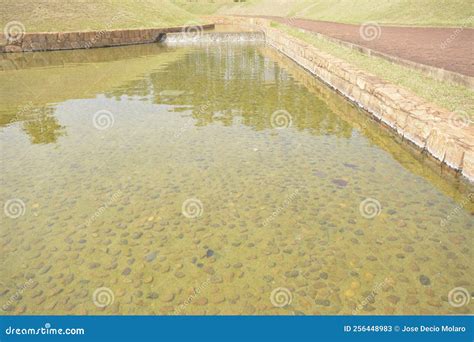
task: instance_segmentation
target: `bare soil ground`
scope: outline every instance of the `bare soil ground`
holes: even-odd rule
[[[310,31],[314,31],[335,38],[363,46],[374,50],[411,61],[444,69],[470,76],[474,76],[474,29],[466,28],[436,28],[428,27],[374,26],[371,32],[366,26],[366,34],[361,34],[361,25],[345,24],[304,19],[261,16],[282,23]],[[374,36],[373,40],[366,39]]]

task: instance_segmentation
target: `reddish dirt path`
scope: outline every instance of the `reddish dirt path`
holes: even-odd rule
[[[360,32],[361,25],[355,25],[300,19],[260,16],[266,18],[281,22],[292,26],[320,33],[335,38],[353,43],[384,53],[411,61],[444,69],[470,76],[474,76],[474,29],[464,28],[444,28],[410,27],[380,26],[372,32],[379,33],[378,37],[372,40],[365,40]],[[366,31],[366,37],[370,37],[370,32]]]

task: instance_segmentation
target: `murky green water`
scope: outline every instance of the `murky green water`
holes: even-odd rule
[[[454,287],[472,291],[473,188],[407,146],[340,97],[275,52],[261,45],[221,45],[202,47],[163,48],[156,45],[2,56],[0,121],[1,157],[0,303],[4,314],[439,314],[472,313],[472,303],[452,302]]]

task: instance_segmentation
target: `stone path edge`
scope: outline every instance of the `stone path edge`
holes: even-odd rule
[[[265,34],[266,43],[296,62],[296,63],[358,105],[399,134],[405,139],[436,159],[466,177],[470,182],[474,183],[474,127],[466,113],[451,112],[436,106],[408,91],[372,75],[309,44],[278,29],[271,26],[271,20],[260,18],[248,18],[227,16],[213,18],[215,23],[229,24],[261,31]],[[466,118],[467,122],[460,122],[459,118]]]

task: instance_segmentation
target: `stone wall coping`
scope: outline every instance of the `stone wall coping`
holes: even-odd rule
[[[42,31],[34,32],[25,32],[24,34],[25,36],[32,35],[43,35],[66,34],[73,34],[90,33],[113,32],[136,31],[145,31],[150,30],[164,32],[166,31],[171,32],[179,32],[184,30],[188,27],[194,27],[191,25],[187,26],[182,26],[164,27],[142,28],[130,28],[118,29],[96,30],[89,30],[67,31],[54,31],[40,32]],[[200,27],[204,30],[214,29],[215,24],[211,23],[213,24],[195,25]],[[0,32],[0,37],[6,38],[4,32]]]
[[[215,24],[211,24],[180,26],[171,27],[149,28],[113,29],[96,30],[74,31],[48,32],[27,32],[23,34],[17,39],[10,39],[2,31],[0,34],[0,52],[5,53],[18,52],[47,51],[73,49],[78,49],[124,45],[150,43],[156,41],[158,37],[162,34],[177,32],[185,32],[188,27],[198,27],[198,31],[210,30],[215,28]]]

